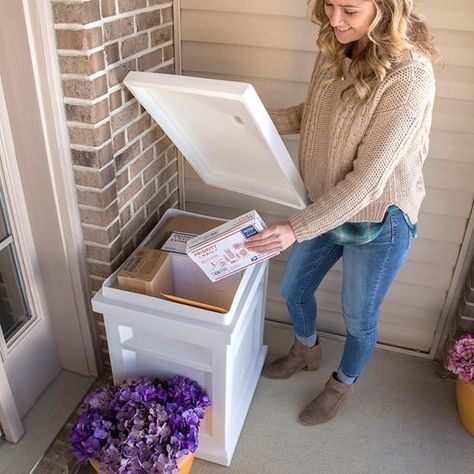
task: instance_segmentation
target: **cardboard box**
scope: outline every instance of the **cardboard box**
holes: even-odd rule
[[[169,238],[173,232],[180,232],[200,235],[214,228],[219,225],[219,220],[196,215],[177,215],[169,218],[162,231],[163,238],[161,245],[157,245],[156,248],[161,247]]]
[[[197,234],[177,231],[174,231],[165,243],[161,248],[162,251],[172,252],[182,254],[186,254],[186,246],[187,242],[193,238],[197,237]]]
[[[232,303],[235,292],[240,282],[240,274],[228,279],[224,282],[213,283],[203,274],[201,270],[187,255],[165,252],[158,250],[143,247],[138,249],[131,255],[117,275],[118,284],[120,289],[165,299],[178,303],[196,307],[224,314],[228,312]]]
[[[186,248],[186,253],[203,271],[212,282],[216,282],[235,274],[250,266],[268,259],[279,254],[279,252],[261,253],[249,251],[245,246],[246,239],[265,229],[266,225],[256,211],[253,210],[241,216],[188,241]]]
[[[133,292],[152,296],[158,294],[160,290],[157,278],[160,269],[166,260],[167,253],[151,248],[143,247],[139,247],[133,253],[125,262],[119,271],[117,276],[118,284],[120,289]]]

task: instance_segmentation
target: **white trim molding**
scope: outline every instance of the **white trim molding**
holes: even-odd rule
[[[173,26],[174,38],[174,50],[175,72],[176,75],[182,75],[182,50],[181,45],[182,39],[181,30],[181,0],[173,0],[173,13],[174,17],[173,20],[174,28]],[[185,159],[181,152],[178,149],[178,183],[179,205],[179,209],[186,210],[185,178]]]
[[[69,275],[69,283],[73,298],[71,302],[74,306],[69,313],[71,332],[67,335],[62,331],[57,344],[64,368],[85,375],[98,375],[98,339],[89,302],[90,294],[87,276],[84,247],[71,160],[65,158],[70,156],[69,139],[64,108],[62,101],[63,95],[59,70],[52,15],[52,8],[50,0],[23,0],[27,30],[32,56],[34,73],[51,177],[60,227],[61,237]],[[65,359],[64,355],[69,349],[68,338],[81,338],[84,353],[82,358],[84,363],[79,362],[80,357]],[[80,333],[73,329],[80,328]],[[55,323],[53,318],[53,328]]]

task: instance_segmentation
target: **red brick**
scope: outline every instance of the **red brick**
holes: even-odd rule
[[[136,70],[136,58],[130,61],[114,68],[108,71],[108,75],[109,87],[112,87],[116,85],[121,83],[130,70]]]
[[[99,276],[102,277],[106,278],[112,274],[114,270],[113,269],[112,265],[110,263],[102,262],[94,262],[88,261],[87,264],[88,270],[91,275]]]
[[[132,213],[131,212],[131,206],[129,205],[120,212],[120,223],[121,227],[123,227],[130,221]]]
[[[85,79],[84,80],[72,79],[63,80],[63,89],[65,98],[66,97],[88,99],[95,99],[104,95],[107,91],[107,82],[105,74],[93,80]]]
[[[112,242],[116,239],[120,232],[120,226],[118,221],[113,224],[107,228],[90,227],[86,225],[82,225],[83,236],[85,241],[107,245]]]
[[[78,168],[74,167],[75,182],[79,185],[97,188],[103,188],[113,180],[115,176],[115,171],[113,163],[101,170],[94,169],[90,168]]]
[[[112,65],[120,60],[119,47],[119,46],[118,42],[105,46],[105,54],[106,60],[108,65]]]
[[[150,70],[154,68],[163,62],[163,58],[162,49],[159,49],[152,52],[146,54],[138,58],[138,71],[146,71]]]
[[[144,150],[146,149],[151,145],[164,136],[164,132],[163,131],[160,127],[156,125],[153,129],[148,132],[141,138],[142,142],[142,147]]]
[[[90,289],[93,294],[100,290],[102,288],[102,284],[104,280],[105,282],[105,278],[95,277],[91,277],[90,275],[89,281],[89,285]],[[86,250],[87,252],[87,247]]]
[[[179,184],[178,181],[178,177],[176,174],[168,183],[168,188],[170,192],[172,192],[178,189]]]
[[[164,61],[168,61],[174,58],[174,49],[173,45],[168,45],[163,48],[163,55]]]
[[[113,243],[107,246],[86,245],[86,253],[87,257],[98,260],[106,262],[110,262],[114,260],[120,253],[121,249],[121,239],[116,239]]]
[[[166,164],[168,164],[176,159],[178,155],[178,151],[176,147],[174,146],[173,146],[166,150]]]
[[[111,116],[111,122],[112,130],[115,131],[121,128],[125,125],[129,123],[138,116],[138,106],[137,101]]]
[[[146,0],[119,0],[119,10],[121,13],[140,9],[146,7]]]
[[[159,207],[164,201],[166,198],[168,193],[167,188],[167,186],[163,186],[159,191],[147,205],[146,207],[147,215],[149,215],[153,212],[157,211]]]
[[[149,114],[146,114],[140,119],[129,126],[127,130],[127,137],[129,141],[132,141],[150,127],[151,123],[151,118]]]
[[[107,141],[111,138],[110,123],[111,122],[107,122],[99,127],[95,128],[81,128],[69,127],[70,144],[75,144],[98,147]]]
[[[153,148],[150,148],[132,163],[129,168],[129,174],[132,179],[152,162],[154,157],[154,152]]]
[[[146,184],[151,180],[156,178],[160,172],[162,170],[166,167],[164,157],[157,157],[159,158],[155,158],[153,162],[149,167],[145,169],[143,176],[144,183]]]
[[[115,0],[102,0],[101,5],[102,18],[103,17],[107,17],[115,15]]]
[[[116,188],[117,192],[121,191],[129,182],[129,174],[127,169],[122,172],[122,173],[117,175],[116,182]]]
[[[118,210],[117,203],[115,200],[108,208],[104,209],[100,209],[86,208],[79,206],[79,211],[82,224],[88,224],[106,227],[112,223],[118,216]]]
[[[171,26],[165,26],[167,27],[160,28],[155,30],[151,32],[151,47],[159,46],[173,39],[173,27]]]
[[[125,166],[136,157],[140,154],[140,143],[137,141],[131,146],[117,156],[115,158],[115,165],[117,171],[121,169]]]
[[[98,150],[84,150],[72,149],[71,151],[73,164],[77,166],[87,167],[94,168],[102,168],[113,160],[113,151],[111,143]]]
[[[102,44],[102,31],[100,27],[95,28],[75,30],[56,30],[57,49],[74,50],[78,50],[82,51],[96,48]]]
[[[155,71],[163,74],[172,74],[172,75],[176,74],[176,69],[174,64],[170,64],[165,66],[157,68]]]
[[[112,112],[122,106],[122,97],[121,90],[117,90],[109,95],[109,108],[111,112]]]
[[[158,181],[160,186],[164,185],[172,176],[178,173],[178,169],[177,162],[174,162],[169,165],[160,173],[158,177]]]
[[[59,56],[60,66],[61,73],[82,74],[91,75],[105,68],[104,51],[100,51],[88,56]]]
[[[126,204],[142,189],[143,185],[140,176],[138,176],[127,186],[118,193],[118,204],[121,209],[125,204]]]
[[[133,207],[135,211],[141,208],[148,200],[152,198],[156,191],[156,186],[154,181],[152,181],[144,188],[139,192],[137,196],[133,201]]]
[[[167,7],[169,8],[166,8],[161,11],[162,15],[162,23],[168,23],[173,21],[173,16],[172,7]]]
[[[125,131],[122,131],[113,138],[113,147],[115,151],[116,152],[120,150],[125,147]]]
[[[89,190],[77,189],[78,202],[83,205],[97,207],[101,208],[105,208],[111,204],[117,197],[116,188],[114,185],[109,185],[108,187],[100,190]]]
[[[145,223],[136,233],[134,237],[135,243],[138,245],[144,238],[148,236],[151,231],[156,225],[158,221],[158,213],[155,212],[146,218],[147,219]]]
[[[133,15],[129,17],[123,18],[116,20],[111,21],[104,24],[104,38],[106,42],[111,41],[128,35],[134,33]]]
[[[108,100],[105,99],[100,102],[96,103],[92,105],[85,105],[67,104],[65,105],[67,118],[69,121],[73,121],[91,124],[94,124],[99,122],[106,118],[109,114]]]
[[[121,236],[123,241],[125,242],[136,233],[137,230],[144,224],[145,220],[145,214],[144,210],[142,210],[132,218],[130,222],[121,230]]]
[[[94,22],[100,19],[99,0],[90,0],[92,1],[81,3],[75,3],[71,4],[62,2],[58,3],[53,3],[53,7],[54,23],[71,23],[86,24]]]
[[[136,19],[137,31],[141,31],[161,25],[161,19],[160,10],[155,10],[153,11],[144,13],[136,15]]]
[[[169,149],[172,144],[171,140],[166,136],[164,136],[156,145],[156,154],[157,156],[162,155],[165,151]]]
[[[133,37],[125,39],[122,44],[121,52],[124,59],[148,48],[148,35],[149,34],[145,33],[138,36]]]

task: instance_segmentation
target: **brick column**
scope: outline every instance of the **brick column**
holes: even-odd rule
[[[92,292],[97,291],[105,278],[119,266],[153,227],[165,210],[178,205],[178,180],[177,151],[169,139],[122,84],[124,77],[131,70],[174,73],[173,22],[172,1],[161,0],[52,0],[53,11],[67,122],[70,138],[71,156],[64,159],[71,160],[76,180],[78,200]],[[102,318],[96,315],[105,363],[108,363],[106,339]]]

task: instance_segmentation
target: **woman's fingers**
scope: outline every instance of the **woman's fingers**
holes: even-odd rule
[[[272,225],[262,231],[258,234],[249,238],[246,242],[247,249],[260,253],[264,252],[283,251],[295,241],[295,237],[292,229],[289,223],[286,222]]]

